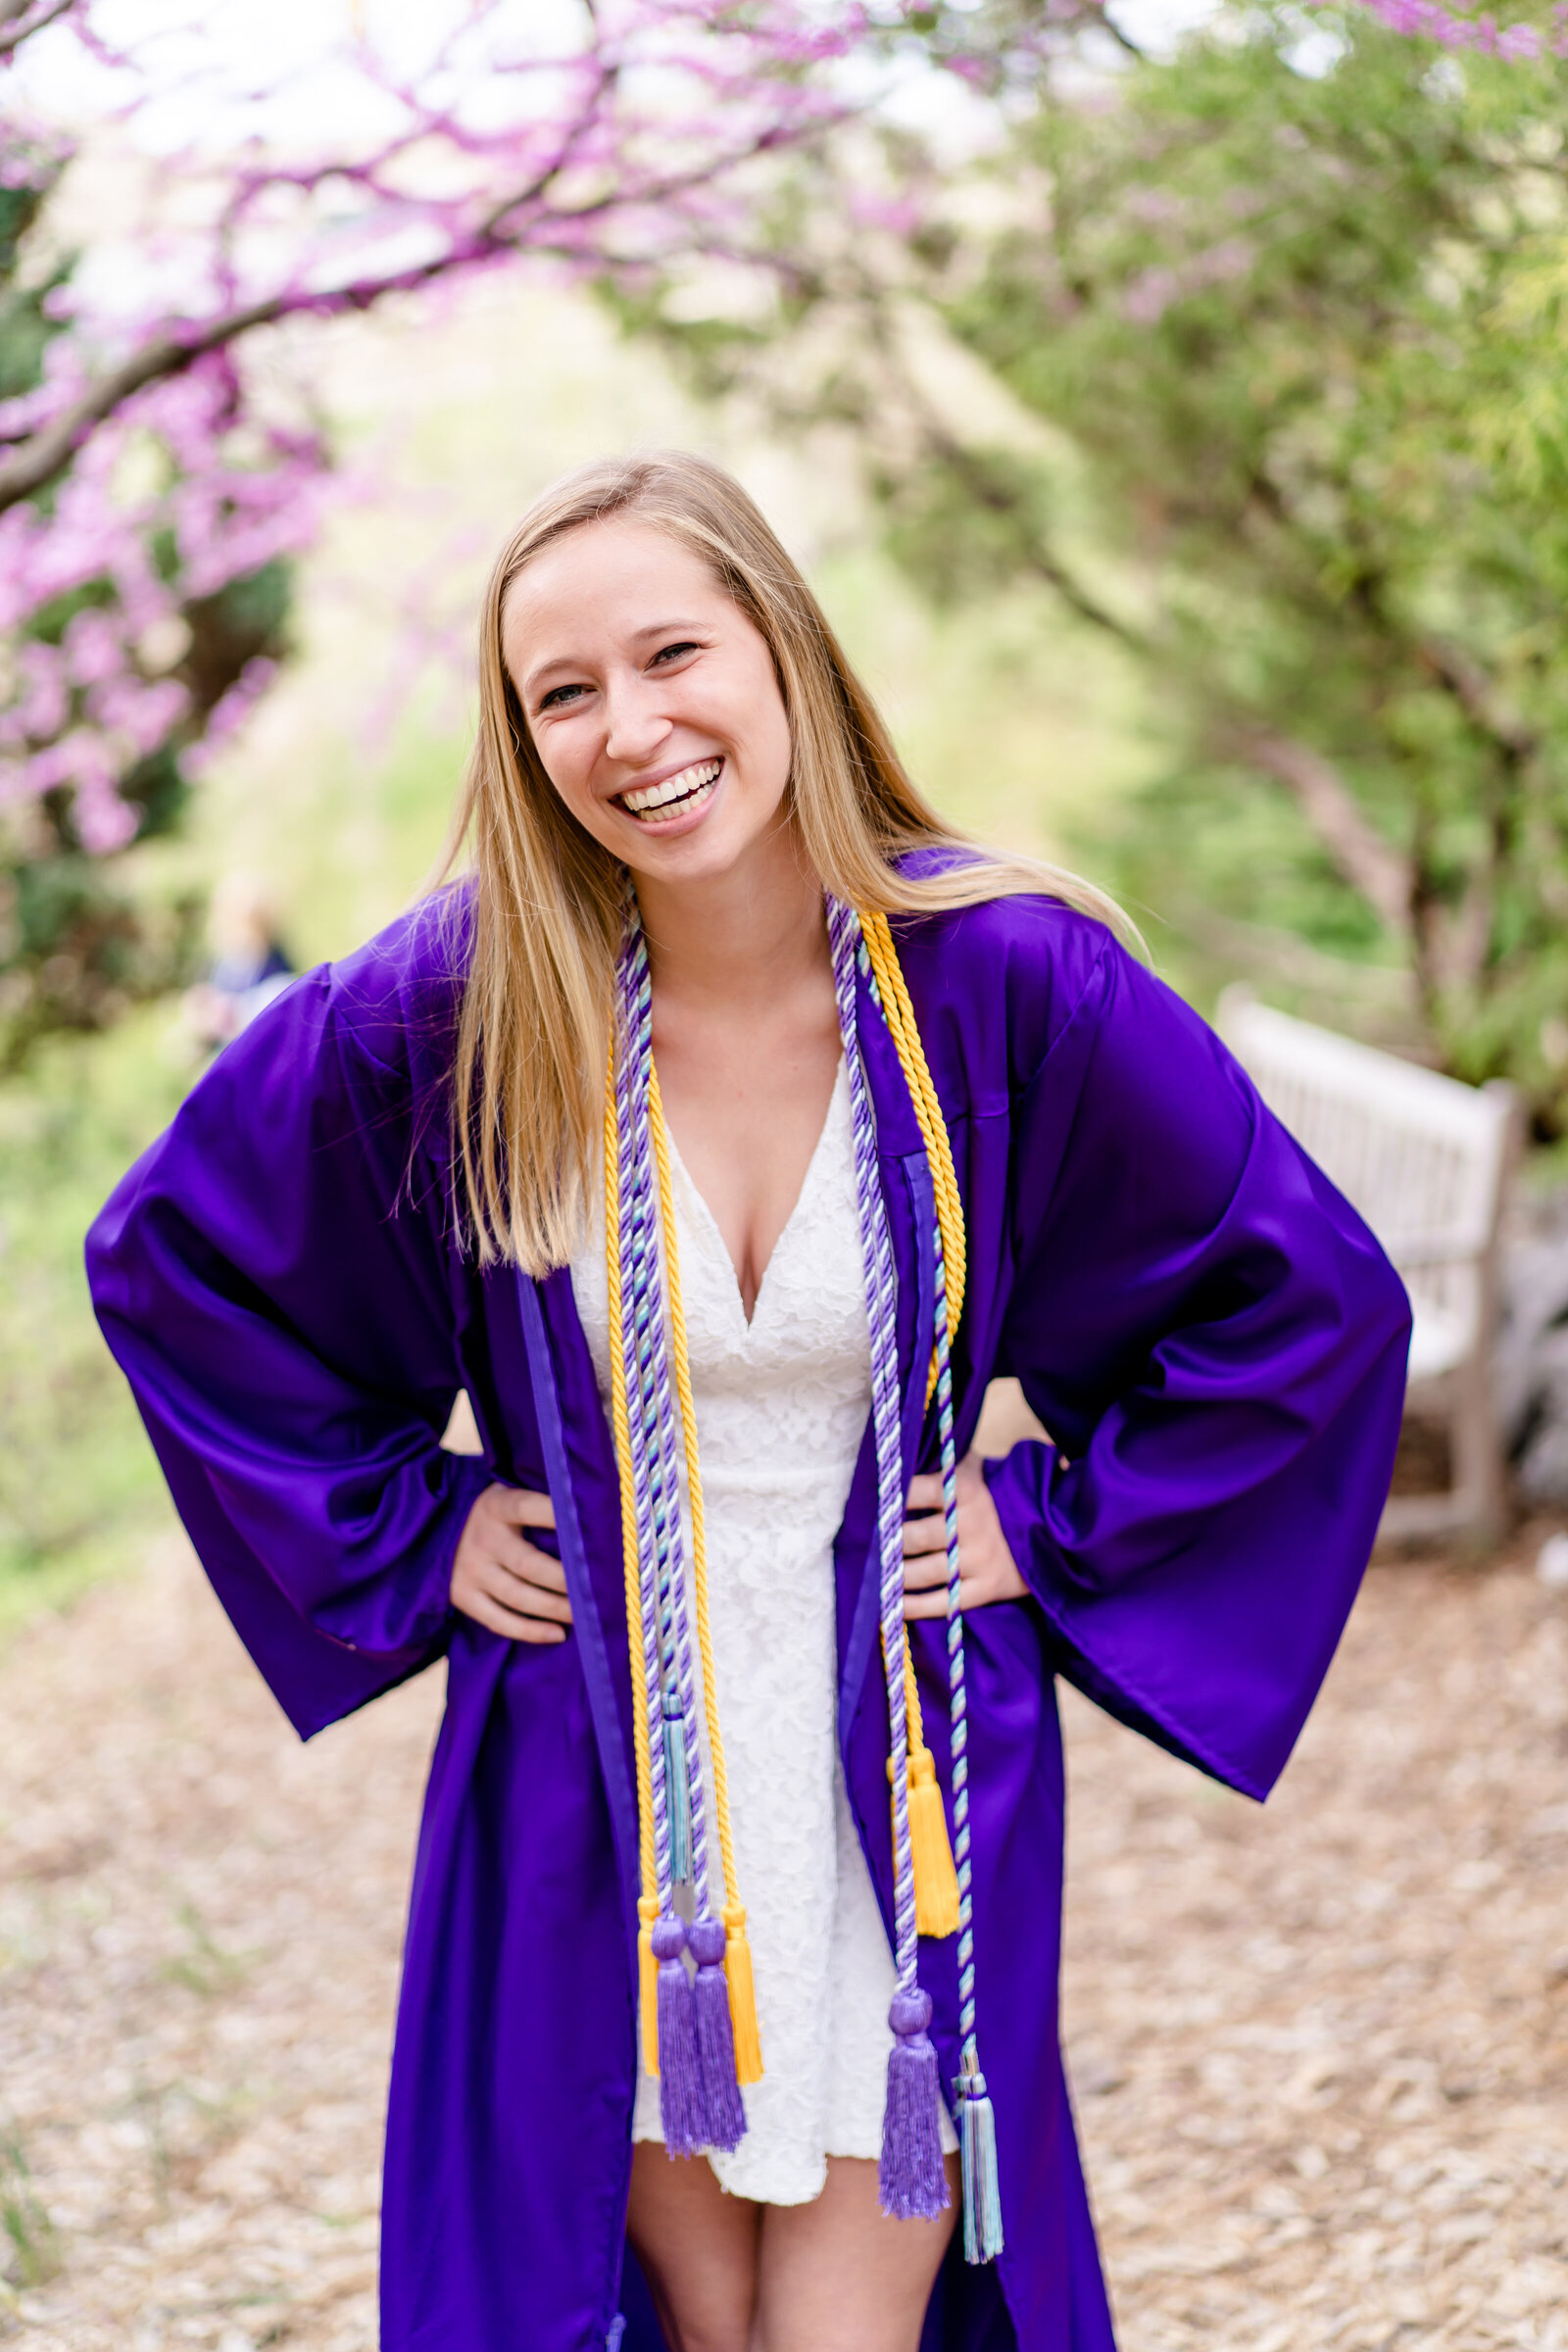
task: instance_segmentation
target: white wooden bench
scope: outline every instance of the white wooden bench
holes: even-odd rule
[[[1522,1128],[1518,1097],[1504,1081],[1474,1088],[1267,1007],[1242,988],[1232,988],[1221,998],[1215,1025],[1271,1108],[1371,1227],[1405,1281],[1414,1308],[1406,1409],[1448,1424],[1451,1484],[1448,1493],[1395,1496],[1386,1507],[1381,1534],[1395,1542],[1457,1535],[1483,1546],[1501,1533],[1506,1493],[1492,1372],[1496,1304],[1499,1223]]]

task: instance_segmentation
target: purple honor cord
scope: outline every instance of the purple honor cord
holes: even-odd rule
[[[930,1998],[918,1983],[915,1883],[908,1818],[907,1735],[904,1674],[904,1492],[896,1318],[897,1283],[878,1162],[874,1117],[858,1045],[857,965],[859,926],[852,908],[828,898],[829,934],[852,1110],[858,1212],[871,1344],[872,1408],[878,1478],[879,1610],[891,1731],[894,1843],[896,1990],[889,2014],[895,2041],[890,2056],[880,2173],[880,2203],[892,2218],[936,2218],[951,2202],[942,2158],[939,2119],[941,2096],[936,2053],[927,2032],[932,2013]]]
[[[747,2127],[738,2083],[724,1957],[725,1928],[711,1913],[707,1859],[705,1789],[698,1725],[675,1413],[670,1378],[650,1116],[652,1070],[651,985],[642,927],[633,907],[618,964],[620,1028],[616,1099],[622,1168],[631,1174],[622,1222],[630,1241],[622,1286],[623,1323],[635,1332],[628,1359],[637,1374],[628,1408],[646,1653],[650,1659],[649,1723],[661,1915],[652,1933],[658,1979],[661,2106],[665,2144],[671,2156],[736,2147]],[[674,1712],[655,1718],[655,1693],[672,1659]],[[694,1915],[689,1928],[674,1907],[673,1890],[689,1871]],[[695,1982],[684,1964],[688,1949],[696,1965]]]
[[[661,2103],[665,2145],[672,2156],[735,2147],[745,2131],[725,1969],[725,1924],[712,1913],[709,1883],[705,1772],[701,1749],[681,1488],[683,1449],[670,1371],[667,1294],[652,1129],[652,997],[647,949],[632,894],[617,966],[615,1090],[620,1213],[621,1332],[614,1336],[625,1368],[659,1903],[652,1938],[657,1970]],[[866,1289],[877,1484],[879,1612],[891,1737],[896,1982],[880,2170],[881,2205],[894,2218],[935,2218],[951,2204],[941,2146],[941,2091],[930,1998],[919,1983],[915,1876],[909,1818],[904,1628],[904,1486],[895,1263],[881,1181],[874,1113],[859,1049],[858,966],[880,1005],[855,910],[829,896],[827,921],[852,1114],[858,1212]],[[956,1875],[957,1880],[960,2072],[956,2082],[967,2259],[989,2261],[1002,2247],[993,2118],[976,2047],[965,1685],[956,1531],[956,1475],[946,1268],[939,1227],[934,1241],[936,1395],[948,1557],[948,1629]],[[675,1888],[691,1884],[691,1924],[676,1910]]]

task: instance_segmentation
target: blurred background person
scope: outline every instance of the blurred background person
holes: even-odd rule
[[[279,935],[279,924],[270,893],[257,876],[234,872],[220,881],[213,893],[209,921],[210,966],[205,976],[185,993],[182,1008],[185,1025],[199,1046],[215,1054],[243,1030],[288,984],[297,970]]]

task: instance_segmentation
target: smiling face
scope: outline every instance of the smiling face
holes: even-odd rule
[[[597,842],[638,874],[672,884],[718,880],[781,841],[791,759],[790,729],[771,655],[762,636],[694,553],[678,539],[632,514],[618,514],[569,530],[529,562],[508,590],[502,615],[502,652],[540,761],[564,804]]]

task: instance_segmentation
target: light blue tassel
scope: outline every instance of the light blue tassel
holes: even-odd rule
[[[620,2352],[626,2330],[627,2324],[624,2315],[617,2313],[612,2321],[606,2341],[606,2352]]]
[[[670,1879],[676,1885],[687,1883],[692,1878],[690,1799],[684,1719],[677,1713],[671,1713],[666,1698],[662,1725],[665,1762],[665,1788],[670,1848]]]
[[[993,2261],[1003,2251],[1004,2241],[999,2183],[994,2114],[982,2073],[961,2074],[956,2085],[959,2110],[960,2159],[962,2172],[965,2260],[972,2265]]]

